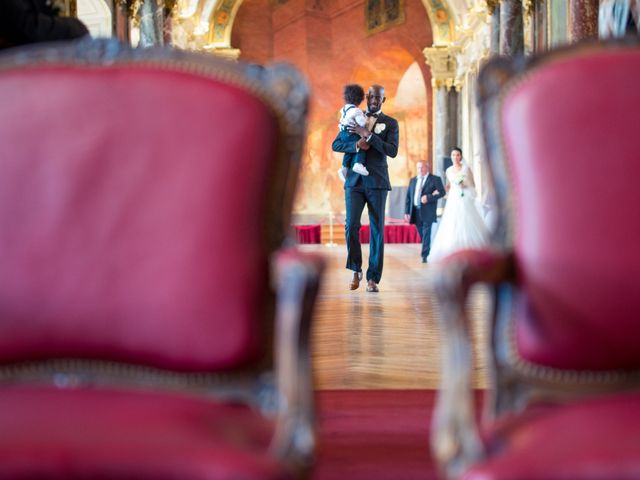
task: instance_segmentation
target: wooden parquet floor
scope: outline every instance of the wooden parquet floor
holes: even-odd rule
[[[315,313],[312,337],[312,348],[315,384],[317,389],[432,389],[438,387],[440,366],[440,333],[437,304],[430,286],[434,274],[432,265],[420,263],[418,244],[386,244],[385,249],[385,264],[379,293],[366,292],[364,281],[356,291],[349,291],[350,271],[345,269],[346,246],[331,247],[303,245],[301,249],[321,252],[326,256],[328,267],[324,277]],[[468,308],[473,322],[475,358],[475,388],[483,388],[486,384],[485,354],[483,348],[490,301],[486,287],[476,287],[471,294]],[[368,257],[368,245],[363,245],[365,265]]]

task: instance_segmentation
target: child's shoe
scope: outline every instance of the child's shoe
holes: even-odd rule
[[[364,165],[360,163],[356,163],[352,168],[353,171],[359,174],[364,176],[368,176],[369,172]]]
[[[346,182],[346,176],[348,172],[348,170],[346,167],[342,167],[338,172],[338,175],[340,179],[343,183]]]

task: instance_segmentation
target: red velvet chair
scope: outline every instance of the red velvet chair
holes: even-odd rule
[[[0,56],[0,360],[0,479],[289,479],[306,475],[313,455],[314,432],[309,343],[310,316],[322,266],[320,258],[282,249],[289,221],[305,131],[308,91],[300,75],[286,65],[263,69],[201,55],[169,50],[130,50],[105,40],[67,45],[50,45],[8,52]]]
[[[578,45],[531,59],[493,59],[480,74],[479,83],[485,140],[499,205],[499,218],[491,250],[458,252],[444,261],[437,286],[441,301],[445,348],[443,385],[434,419],[433,448],[448,476],[469,479],[640,479],[640,217],[635,210],[640,200],[640,165],[638,117],[640,110],[640,49],[636,40],[616,43]],[[482,428],[476,427],[471,386],[471,342],[464,304],[468,290],[475,282],[488,282],[493,293],[494,309],[490,326],[490,386]]]

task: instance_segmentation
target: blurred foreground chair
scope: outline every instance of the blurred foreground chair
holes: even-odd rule
[[[480,72],[479,87],[486,146],[499,206],[499,217],[491,250],[458,252],[444,261],[437,286],[440,297],[445,342],[443,381],[433,425],[432,447],[448,476],[469,479],[640,479],[640,253],[640,215],[634,210],[640,202],[640,165],[638,115],[640,111],[640,49],[635,39],[613,43],[589,43],[555,51],[533,59],[494,59]],[[489,389],[482,429],[476,426],[471,387],[471,340],[464,305],[469,288],[479,281],[491,285],[494,307],[490,324]]]
[[[289,222],[306,125],[308,90],[300,75],[287,66],[260,69],[207,56],[168,50],[129,50],[109,41],[84,41],[66,46],[46,45],[8,51],[0,57],[0,368],[0,479],[283,479],[304,477],[312,460],[314,437],[309,342],[310,316],[322,266],[320,258],[282,249]]]

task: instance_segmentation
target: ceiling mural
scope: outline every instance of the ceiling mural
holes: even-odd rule
[[[170,10],[174,12],[172,26],[172,43],[179,48],[198,50],[232,50],[231,33],[236,15],[244,0],[164,0],[165,11]],[[488,12],[497,0],[421,0],[427,12],[433,35],[434,46],[448,45],[456,40],[456,26],[463,26],[465,17],[473,10]],[[400,23],[404,20],[403,9],[404,0],[366,0],[370,23],[368,27],[371,34],[392,25]],[[69,15],[75,12],[77,3],[112,3],[104,0],[52,0],[65,5],[65,10]],[[144,0],[118,0],[129,5],[134,12]],[[273,8],[288,2],[288,0],[270,0]],[[381,11],[384,18],[378,18]],[[316,0],[317,4],[323,0]]]

